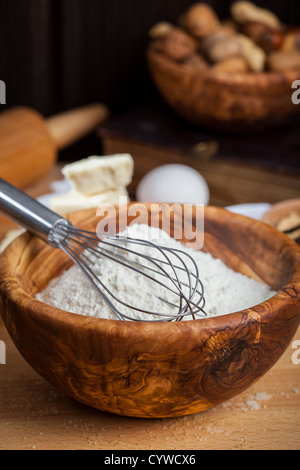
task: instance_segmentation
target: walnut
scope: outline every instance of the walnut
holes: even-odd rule
[[[179,28],[174,27],[167,35],[163,40],[163,50],[166,55],[172,59],[179,61],[184,60],[196,52],[199,46],[197,41],[185,32]]]
[[[267,54],[275,50],[279,49],[282,45],[284,39],[284,35],[282,31],[273,29],[268,26],[264,24],[255,22],[245,24],[241,29],[241,32],[252,39],[255,43],[259,45]]]
[[[197,38],[201,39],[215,32],[221,25],[219,20],[217,16],[213,10],[210,6],[204,3],[198,3],[190,7],[190,8],[179,20],[182,27],[183,27],[191,34]]]
[[[202,51],[210,61],[214,63],[222,61],[234,56],[239,56],[242,52],[241,46],[235,35],[222,28],[215,33],[205,38],[202,42]]]

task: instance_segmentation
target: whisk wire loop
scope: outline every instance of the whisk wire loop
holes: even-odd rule
[[[100,239],[95,233],[79,229],[71,225],[67,226],[58,224],[55,228],[52,238],[57,244],[87,276],[119,320],[140,320],[134,315],[129,315],[117,307],[115,303],[132,310],[159,318],[151,321],[179,321],[190,315],[194,320],[197,315],[207,316],[204,310],[205,302],[203,285],[200,280],[198,267],[192,256],[182,250],[167,247],[145,240],[115,235],[103,234]],[[179,298],[179,305],[167,299],[157,296],[161,300],[175,308],[173,313],[154,312],[131,305],[119,298],[101,281],[100,276],[95,274],[91,267],[94,258],[101,256],[136,272],[159,285]],[[156,252],[156,256],[152,256],[127,247],[129,245],[144,246]],[[119,251],[129,254],[144,260],[147,264],[135,260],[120,254]],[[183,257],[190,260],[194,270],[189,269]],[[178,271],[186,274],[186,281],[181,280]],[[175,257],[179,263],[176,264],[170,259],[171,255]],[[157,277],[166,279],[164,283]],[[184,286],[188,292],[184,293]],[[199,298],[195,300],[197,294]]]

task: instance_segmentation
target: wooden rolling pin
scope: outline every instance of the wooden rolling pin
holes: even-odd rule
[[[94,104],[45,119],[37,112],[29,108],[19,107],[0,113],[0,177],[20,188],[25,188],[38,180],[50,171],[56,162],[58,151],[73,143],[89,133],[108,117],[109,113],[108,108],[102,104]]]

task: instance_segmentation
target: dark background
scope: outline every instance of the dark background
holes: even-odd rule
[[[187,7],[196,0],[0,0],[0,79],[5,81],[7,89],[7,108],[17,105],[27,105],[36,109],[46,117],[61,111],[93,102],[102,101],[108,104],[114,116],[152,97],[156,93],[149,77],[145,60],[145,50],[148,39],[148,31],[155,22],[163,20],[174,22]],[[258,5],[272,9],[287,24],[300,24],[300,0],[262,0],[256,1]],[[213,0],[206,2],[213,6],[222,18],[227,17],[231,0]]]
[[[8,107],[20,104],[32,106],[46,116],[62,110],[99,100],[106,102],[115,114],[144,100],[152,91],[152,86],[148,76],[144,55],[150,27],[157,21],[164,20],[175,22],[184,9],[196,1],[192,0],[0,0],[0,78],[6,82]],[[300,24],[300,0],[265,0],[255,2],[259,5],[270,8],[286,23]],[[232,2],[225,0],[208,1],[217,11],[221,17],[225,17]]]

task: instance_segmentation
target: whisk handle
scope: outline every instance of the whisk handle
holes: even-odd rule
[[[40,203],[26,194],[0,178],[0,211],[9,218],[12,219],[19,224],[51,245],[56,246],[54,241],[51,236],[53,230],[57,224],[62,223],[69,224],[69,222]]]

